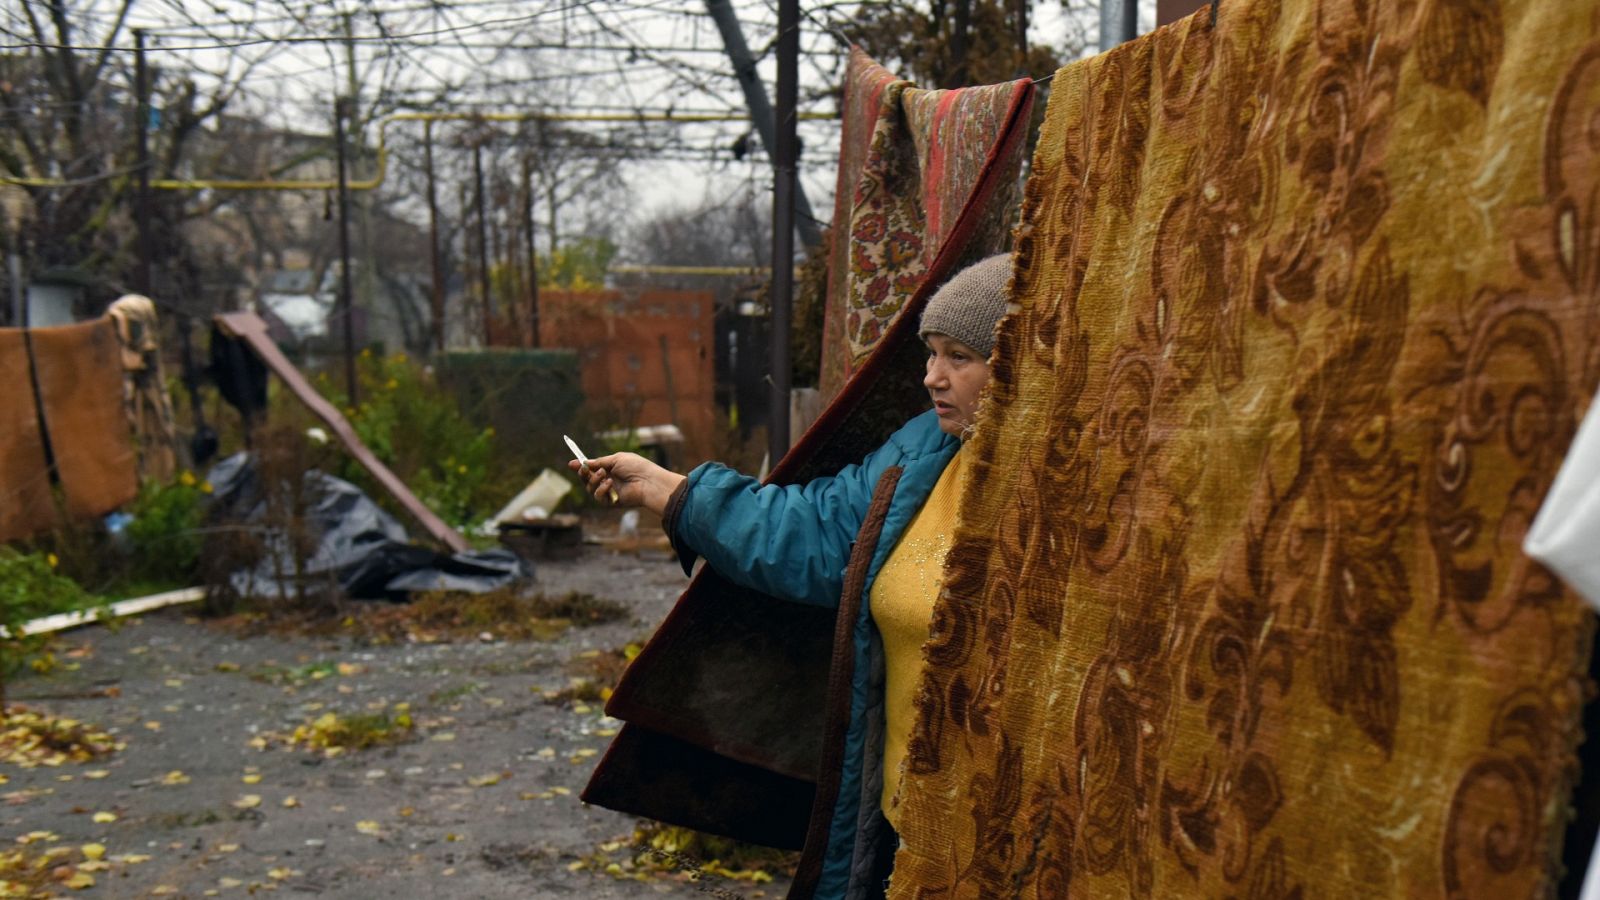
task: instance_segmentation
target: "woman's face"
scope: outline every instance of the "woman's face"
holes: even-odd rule
[[[945,433],[960,437],[973,425],[980,395],[989,377],[989,368],[986,358],[964,343],[942,334],[932,333],[927,335],[926,342],[929,351],[924,382],[938,414],[940,427]]]

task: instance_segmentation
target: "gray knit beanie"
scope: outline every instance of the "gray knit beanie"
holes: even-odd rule
[[[920,319],[919,336],[925,339],[931,333],[942,334],[964,343],[985,357],[992,351],[995,341],[994,328],[1006,310],[1006,289],[1011,273],[1011,255],[999,254],[975,263],[960,271],[940,288],[927,303]]]

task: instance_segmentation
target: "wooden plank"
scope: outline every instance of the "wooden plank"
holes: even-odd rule
[[[265,321],[251,311],[240,311],[215,315],[215,320],[226,333],[244,341],[271,370],[275,372],[298,399],[331,429],[345,447],[431,536],[454,552],[463,552],[469,549],[467,541],[421,502],[397,476],[366,447],[342,413],[317,392],[270,338]]]

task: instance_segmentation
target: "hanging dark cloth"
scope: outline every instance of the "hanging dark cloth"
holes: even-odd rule
[[[213,323],[210,338],[210,374],[224,400],[239,411],[248,425],[267,409],[268,369],[243,341],[230,336]]]

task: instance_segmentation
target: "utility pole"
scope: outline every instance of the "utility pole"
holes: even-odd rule
[[[707,9],[718,28],[746,101],[751,120],[769,156],[777,167],[780,153],[775,135],[774,115],[764,87],[759,78],[755,59],[746,42],[730,0],[706,0]],[[794,226],[799,229],[801,242],[807,247],[817,246],[821,242],[820,230],[804,191],[797,184],[794,189],[794,203],[798,213]],[[780,25],[780,70],[782,66],[782,34]],[[798,48],[798,29],[796,25],[794,40]]]
[[[154,245],[151,205],[149,135],[152,115],[151,104],[152,89],[146,55],[146,35],[142,29],[135,29],[135,117],[137,188],[135,204],[140,253],[135,285],[138,291],[148,297],[155,293],[153,269]],[[198,392],[200,370],[194,358],[192,342],[192,318],[184,309],[191,308],[187,297],[174,313],[174,323],[179,341],[182,373],[181,379],[189,395],[195,430],[190,446],[191,462],[198,466],[204,462],[207,438],[214,442],[215,436],[206,423]]]
[[[485,192],[482,159],[482,147],[486,136],[481,134],[474,139],[473,156],[475,183],[475,201],[477,209],[477,250],[480,286],[482,294],[483,344],[485,348],[491,347],[492,323],[492,288],[488,260]]]
[[[135,119],[137,184],[136,217],[140,248],[140,262],[136,272],[136,286],[139,292],[147,296],[153,292],[153,244],[150,217],[149,156],[148,137],[150,114],[150,87],[146,56],[145,32],[141,29],[135,29],[135,88],[136,92]]]
[[[967,58],[971,11],[971,0],[954,0],[955,6],[951,45],[951,64],[946,73],[944,88],[959,88],[965,86],[968,78],[967,71]]]
[[[337,97],[335,101],[335,134],[337,163],[339,248],[341,263],[340,292],[336,318],[343,330],[343,344],[348,405],[354,407],[358,402],[350,262],[346,147],[344,121],[351,103],[349,98]]]
[[[1133,39],[1137,36],[1137,0],[1101,0],[1100,11],[1100,31],[1099,50],[1104,52]]]
[[[791,374],[790,342],[796,203],[797,117],[799,22],[798,0],[778,0],[777,81],[777,111],[774,148],[774,187],[771,304],[771,396],[769,425],[769,457],[774,466],[788,452],[790,445],[789,415]]]
[[[528,262],[529,313],[532,347],[539,348],[540,342],[538,263],[534,231],[534,193],[532,179],[532,156],[524,150],[522,157],[522,183],[525,201],[523,211],[525,237]]]
[[[1018,77],[1028,76],[1029,46],[1027,33],[1029,22],[1029,0],[1009,0],[1012,14],[1013,37],[1018,51],[1018,61],[1015,72]]]
[[[350,150],[352,167],[358,166],[362,158],[361,148],[364,143],[364,126],[361,119],[360,99],[360,81],[358,76],[355,39],[352,13],[346,12],[343,16],[345,35],[346,54],[349,137],[353,138]],[[366,191],[353,198],[359,216],[361,264],[357,266],[358,280],[356,293],[361,296],[363,307],[371,314],[375,309],[374,295],[375,289],[374,281],[377,269],[373,259],[374,247],[372,236],[372,202]]]
[[[432,120],[425,120],[424,125],[424,145],[427,198],[429,213],[429,226],[431,269],[431,290],[432,332],[433,342],[436,353],[442,353],[445,348],[445,291],[441,250],[439,242],[438,209],[433,155]]]

